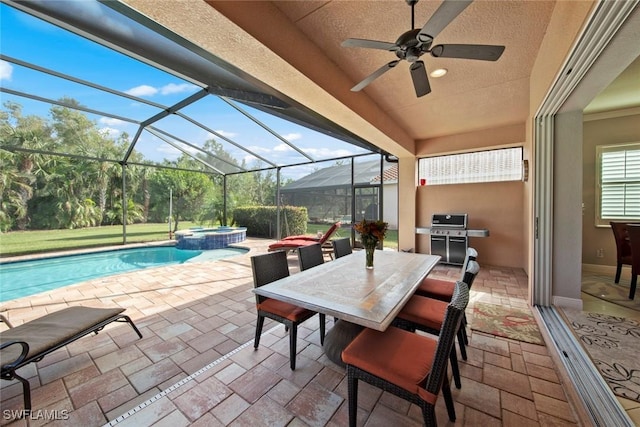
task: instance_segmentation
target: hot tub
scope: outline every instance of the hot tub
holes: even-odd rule
[[[225,248],[231,244],[242,242],[246,239],[246,227],[233,227],[219,226],[221,227],[208,228],[196,227],[186,230],[182,230],[175,233],[176,245],[177,249],[196,250],[218,249]]]

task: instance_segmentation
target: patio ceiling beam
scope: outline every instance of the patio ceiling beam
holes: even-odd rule
[[[268,132],[293,149],[306,158],[311,161],[316,161],[314,159],[299,148],[286,139],[256,118],[240,107],[235,103],[229,99],[220,95],[219,98],[248,118]]]
[[[206,131],[223,140],[231,144],[237,148],[265,162],[273,167],[277,166],[276,164],[252,151],[244,147],[240,144],[236,142],[205,125],[197,121],[192,118],[181,113],[175,113],[179,116]]]
[[[152,126],[145,128],[150,132],[152,130],[166,136],[188,146],[220,161],[229,165],[238,170],[238,172],[245,172],[247,170],[229,161],[210,152],[205,150],[198,146],[176,136],[166,131],[157,128]]]
[[[102,91],[118,96],[126,98],[144,104],[163,110],[167,109],[167,106],[150,101],[113,89],[94,83],[68,75],[18,59],[0,53],[0,59],[40,72],[60,78],[69,81],[93,88]]]
[[[187,150],[177,144],[166,138],[161,134],[157,132],[150,128],[147,128],[146,130],[173,147],[192,158],[197,161],[201,163],[205,166],[210,168],[215,171],[220,175],[224,175],[224,173],[209,163],[195,156]]]
[[[86,112],[97,115],[101,115],[107,117],[112,118],[139,125],[141,123],[136,120],[113,114],[77,105],[72,105],[68,103],[39,96],[18,91],[0,86],[0,92],[8,93],[14,95],[38,101],[61,106],[72,109]]]

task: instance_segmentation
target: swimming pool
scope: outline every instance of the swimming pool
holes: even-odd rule
[[[236,248],[228,248],[205,251],[178,249],[172,246],[160,246],[106,251],[6,263],[0,264],[0,302],[6,301],[46,291],[92,279],[146,268],[191,262],[215,260],[246,253],[248,249]]]

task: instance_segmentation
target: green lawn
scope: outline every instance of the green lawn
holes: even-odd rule
[[[96,247],[122,244],[122,226],[103,226],[99,227],[67,230],[41,230],[4,233],[0,234],[0,257],[5,257],[62,250]],[[169,229],[167,224],[139,224],[127,225],[127,243],[137,243],[155,241],[168,240]],[[179,222],[179,229],[185,229],[197,225],[190,222]]]
[[[0,257],[8,257],[20,255],[65,250],[116,245],[122,244],[122,226],[104,226],[100,227],[68,230],[42,230],[4,233],[0,234]],[[155,241],[168,240],[168,224],[135,224],[127,226],[127,243],[137,243]],[[397,230],[389,230],[384,243],[384,247],[397,248]],[[327,224],[307,224],[307,234],[316,235],[318,230],[324,232],[331,226]],[[340,228],[336,232],[332,238],[350,237],[350,228]],[[198,225],[191,222],[179,222],[179,229],[183,230]]]

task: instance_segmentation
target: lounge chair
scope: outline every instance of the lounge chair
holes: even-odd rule
[[[31,410],[30,382],[16,373],[19,368],[34,362],[38,362],[50,353],[92,332],[97,333],[110,323],[115,322],[128,322],[141,339],[142,335],[130,318],[122,313],[126,309],[120,308],[98,308],[75,306],[51,313],[12,328],[8,322],[9,329],[0,332],[1,378],[5,380],[12,380],[16,379],[22,382],[25,414],[29,414]]]
[[[310,236],[305,236],[301,235],[295,236],[288,236],[268,246],[268,251],[286,251],[299,249],[299,247],[311,245],[317,243],[324,247],[330,238],[340,226],[340,222],[336,222],[331,226],[323,236],[319,238]]]

